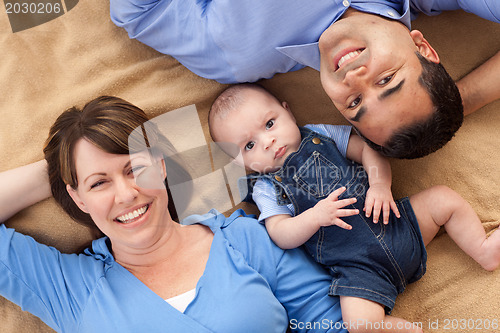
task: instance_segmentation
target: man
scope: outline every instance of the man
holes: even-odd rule
[[[320,70],[320,48],[322,53],[321,72],[322,84],[332,100],[345,116],[372,145],[386,155],[404,158],[413,158],[425,155],[439,148],[449,141],[462,122],[461,98],[453,82],[446,73],[438,75],[437,81],[444,82],[443,88],[431,97],[428,92],[436,90],[432,79],[435,67],[442,72],[441,66],[434,66],[440,59],[420,33],[410,32],[410,18],[417,12],[435,14],[443,10],[463,9],[493,21],[500,22],[500,2],[493,0],[417,0],[317,0],[313,1],[297,0],[250,1],[168,0],[145,1],[133,0],[111,0],[111,18],[117,25],[125,28],[131,36],[163,53],[171,55],[196,74],[224,83],[251,82],[308,66]],[[353,52],[338,74],[331,58],[346,50],[336,50],[335,43],[339,40],[335,31],[343,27],[353,34],[362,34],[365,40],[372,39],[376,46],[377,35],[370,32],[372,22],[377,22],[394,50],[403,49],[402,59],[412,53],[410,60],[398,63],[407,71],[403,81],[392,57],[387,58],[387,66],[396,74],[390,78],[389,72],[379,80],[381,89],[392,91],[379,100],[373,92],[351,88],[352,92],[347,91],[347,85],[354,85],[353,76],[366,78],[374,71],[361,72],[373,68],[365,63],[371,60],[371,46],[357,49],[347,49],[347,54],[340,54],[340,58]],[[470,103],[469,98],[475,96],[477,81],[469,91],[464,79],[462,99],[468,113],[476,109],[467,109],[469,104],[476,106],[500,97],[500,90],[486,92],[489,100],[478,97],[477,103]],[[430,120],[438,109],[446,110],[445,116]],[[425,123],[416,130],[408,127],[416,123]],[[428,125],[432,123],[446,123],[445,128]],[[440,134],[432,137],[422,134],[430,132]],[[394,29],[399,32],[393,35],[386,29]],[[400,139],[394,140],[393,134],[399,135]],[[353,65],[359,71],[352,71]],[[435,98],[447,95],[440,100]]]
[[[341,19],[331,25],[321,36],[319,43],[321,55],[321,79],[323,87],[337,108],[372,148],[387,156],[403,158],[415,158],[424,156],[440,148],[450,140],[461,125],[464,113],[459,89],[440,63],[438,54],[418,30],[409,31],[407,27],[396,21],[369,14],[349,8],[343,15]],[[474,96],[492,89],[489,84],[483,84],[487,76],[482,77],[471,85],[475,88]],[[500,97],[498,88],[492,88],[497,91],[496,97]],[[498,62],[497,73],[500,68]]]

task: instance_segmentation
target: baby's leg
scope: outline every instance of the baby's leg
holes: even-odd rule
[[[449,235],[463,251],[469,255],[485,269],[491,271],[496,269],[500,263],[500,232],[497,228],[488,238],[478,217],[472,208],[459,194],[444,186],[435,186],[410,197],[411,203],[418,221],[425,245],[427,245],[434,237],[442,225]]]
[[[343,320],[347,328],[350,333],[373,332],[379,332],[420,333],[424,332],[421,328],[403,319],[386,315],[384,310],[384,306],[372,301],[356,297],[340,296],[340,300]]]

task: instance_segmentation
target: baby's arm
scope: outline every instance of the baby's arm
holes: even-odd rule
[[[2,184],[0,192],[0,224],[16,213],[21,210],[51,196],[51,192],[47,172],[47,164],[45,159],[37,162],[0,173],[0,184]]]
[[[358,136],[354,134],[350,138],[346,153],[346,157],[363,165],[367,173],[370,186],[366,197],[364,209],[367,217],[370,217],[373,210],[373,222],[378,223],[381,209],[383,213],[383,222],[387,225],[389,218],[390,210],[393,210],[397,217],[401,217],[392,195],[391,188],[392,177],[390,164],[388,160],[372,149]]]
[[[334,191],[326,198],[320,201],[313,207],[294,217],[286,214],[275,215],[268,218],[265,221],[266,228],[272,240],[282,249],[290,249],[298,247],[304,243],[323,226],[327,226],[336,225],[342,228],[350,230],[352,227],[340,219],[342,217],[355,215],[359,213],[357,209],[341,209],[356,202],[356,198],[351,198],[339,200],[337,199],[345,190],[344,186]]]

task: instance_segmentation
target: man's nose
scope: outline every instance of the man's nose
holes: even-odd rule
[[[135,179],[128,179],[122,178],[124,179],[115,179],[115,199],[116,203],[129,203],[134,201],[138,194],[135,184]]]
[[[367,72],[367,68],[364,66],[360,66],[356,68],[348,71],[345,76],[343,81],[345,85],[346,85],[353,88],[358,88],[364,84],[365,82]]]

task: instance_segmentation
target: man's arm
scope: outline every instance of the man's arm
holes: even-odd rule
[[[1,186],[0,193],[0,222],[3,222],[21,210],[51,196],[51,191],[48,179],[47,164],[45,159],[37,162],[0,173],[0,182]]]
[[[427,15],[437,15],[443,11],[460,10],[460,9],[491,21],[500,23],[500,2],[497,0],[410,0],[410,5],[413,12],[421,12]]]
[[[457,85],[461,94],[464,107],[464,115],[470,114],[493,101],[500,98],[500,51],[484,63],[461,79],[457,83]]]

